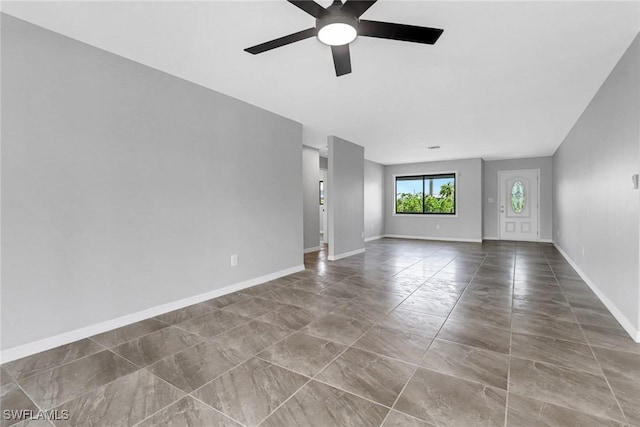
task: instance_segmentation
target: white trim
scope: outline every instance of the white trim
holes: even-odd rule
[[[460,242],[466,242],[481,243],[482,239],[458,238],[440,237],[409,235],[386,234],[384,237],[391,238],[409,239],[424,240],[441,241]]]
[[[454,214],[439,214],[417,213],[413,214],[401,213],[395,213],[395,205],[394,207],[394,211],[391,215],[395,217],[416,218],[445,218],[443,219],[450,218],[458,218],[458,213]]]
[[[459,172],[458,170],[446,170],[448,171],[420,172],[410,173],[392,174],[392,181],[393,192],[392,199],[392,216],[399,217],[430,218],[458,218],[459,208],[458,204],[459,198],[459,188],[458,184]],[[454,198],[455,214],[412,214],[396,213],[396,178],[399,177],[424,176],[433,175],[438,175],[440,174],[454,174],[454,181],[455,185],[454,190]]]
[[[315,246],[317,247],[313,247],[305,249],[303,250],[304,254],[320,251],[321,247],[322,246]]]
[[[612,301],[600,290],[594,282],[590,280],[580,268],[559,245],[558,243],[554,242],[553,243],[556,248],[579,275],[586,283],[601,301],[621,325],[631,337],[636,342],[640,343],[640,330],[637,330],[625,315],[621,313]]]
[[[365,252],[365,248],[361,248],[356,250],[336,255],[329,255],[328,258],[329,261],[334,261],[351,256]]]
[[[521,240],[524,242],[529,242],[548,243],[554,243],[552,239],[539,239],[537,240]],[[493,236],[486,236],[482,238],[484,239],[482,240],[495,241],[501,240],[497,237]]]
[[[305,270],[304,264],[293,267],[217,289],[201,294],[171,302],[89,326],[84,327],[40,340],[10,348],[0,352],[0,361],[4,363],[18,359],[89,337],[156,316],[214,298],[238,291],[294,273]]]
[[[369,237],[364,239],[365,242],[367,242],[384,238],[384,235],[377,235],[375,236]]]

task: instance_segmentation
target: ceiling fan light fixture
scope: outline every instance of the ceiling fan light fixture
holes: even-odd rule
[[[321,28],[318,32],[318,39],[324,44],[332,46],[338,46],[348,44],[354,41],[357,36],[357,32],[355,28],[348,24],[344,23],[332,23]]]
[[[352,17],[340,15],[330,15],[317,20],[317,37],[322,43],[331,46],[340,46],[348,44],[354,41],[358,37],[357,28],[357,21]]]

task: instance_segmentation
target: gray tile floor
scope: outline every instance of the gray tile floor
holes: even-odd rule
[[[328,263],[324,251],[304,257],[307,270],[274,281],[147,320],[3,365],[0,372],[2,410],[68,410],[69,419],[55,421],[55,426],[382,426],[501,426],[640,425],[640,344],[635,344],[552,245],[506,242],[470,244],[383,239],[366,244],[367,253]],[[52,426],[48,421],[9,421],[3,412],[2,426]]]

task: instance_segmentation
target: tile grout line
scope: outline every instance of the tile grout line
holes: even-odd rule
[[[582,327],[582,325],[578,318],[576,317],[569,299],[567,299],[563,287],[559,286],[562,293],[569,303],[569,307],[576,321],[591,352],[591,353],[602,373],[602,377],[603,377],[610,391],[616,402],[617,406],[624,418],[627,424],[630,424],[629,420],[626,413],[623,409],[617,396],[606,375],[598,358],[593,349],[589,340]],[[559,285],[560,283],[553,268],[549,262],[547,255],[543,253],[550,267],[555,278]]]
[[[308,377],[309,380],[293,393],[272,411],[263,419],[256,425],[258,426],[263,423],[281,407],[284,405],[292,398],[303,388],[309,383],[313,380],[323,382],[317,379],[316,380],[316,376],[321,373],[351,347],[349,346],[345,346],[345,349],[339,353],[330,361],[320,369],[317,373],[312,376]],[[356,341],[366,334],[373,326],[371,326],[362,334],[356,339]],[[281,367],[283,368],[295,373],[295,371],[287,368]],[[270,346],[261,351],[267,350]],[[260,360],[264,360],[261,357]],[[324,339],[328,342],[329,340]],[[266,363],[271,363],[270,361]],[[276,366],[280,366],[275,364],[274,364]],[[331,387],[338,388],[333,386]],[[356,320],[358,319],[353,319]],[[296,331],[297,332],[300,330]]]
[[[606,416],[589,414],[585,412],[572,408],[568,407],[556,402],[551,403],[546,401],[530,397],[526,395],[522,395],[518,393],[510,392],[516,395],[526,397],[528,398],[544,404],[550,404],[570,411],[595,417],[607,421],[612,421],[616,423],[621,423],[617,420],[615,420]],[[594,373],[564,366],[549,362],[513,356],[513,357],[521,359],[549,365],[572,371],[595,375]],[[562,341],[565,341],[585,345],[581,342],[579,342],[564,340],[560,340],[554,337],[525,333],[521,333],[525,335],[536,336]],[[557,279],[554,275],[554,280],[558,283]],[[562,288],[558,285],[561,291],[562,293]],[[570,324],[575,322],[566,322]],[[543,250],[543,255],[546,257]],[[576,322],[574,323],[578,324],[580,323]]]
[[[173,324],[169,325],[170,327],[174,327],[180,330],[188,333],[194,335],[207,339],[212,339],[229,331],[238,327],[243,326],[255,320],[246,316],[224,311],[223,310],[227,306],[220,308],[218,308],[201,316],[197,316],[191,319],[186,319],[183,321]],[[177,326],[183,323],[193,321],[209,315],[215,312],[219,312],[220,311],[237,316],[248,320],[243,323],[234,326],[224,331],[212,336],[204,336],[194,332],[188,330],[183,327]],[[276,310],[272,310],[266,314]]]
[[[352,391],[349,391],[339,386],[337,386],[326,381],[318,378],[312,378],[312,380],[325,385],[331,387],[359,398],[365,400],[378,406],[381,406],[391,411],[392,407],[385,404],[381,403]]]
[[[187,395],[193,397],[194,399],[196,398],[192,395],[220,377],[234,370],[242,365],[252,358],[257,357],[257,353],[258,354],[270,348],[287,339],[308,325],[306,325],[298,329],[294,330],[286,328],[292,331],[291,333],[279,340],[250,356],[238,364],[234,366],[223,372],[219,375],[188,393]],[[224,334],[232,330],[245,325],[253,321],[259,319],[251,319],[250,321],[234,327],[228,330],[214,336],[210,338],[205,338],[209,341],[214,341],[214,338]],[[275,309],[263,315],[264,316],[278,309]],[[283,304],[289,305],[296,306],[292,304],[285,303]],[[303,307],[295,306],[303,309]],[[262,361],[264,359],[258,358]],[[289,370],[293,373],[294,371]],[[286,329],[281,327],[279,328]],[[274,325],[278,327],[280,326]],[[319,316],[322,317],[324,316]],[[269,363],[271,362],[266,362]],[[211,405],[206,405],[209,406]]]
[[[511,294],[511,299],[509,333],[509,352],[508,357],[507,376],[507,380],[505,402],[504,427],[508,427],[509,398],[510,394],[511,359],[512,361],[512,346],[513,330],[512,326],[513,320],[513,303],[515,291],[515,277],[516,267],[518,260],[518,254],[517,250],[518,246],[516,242],[515,255],[513,265],[512,279]]]
[[[131,360],[125,356],[117,353],[111,349],[106,349],[115,355],[127,361],[140,369],[145,369],[150,366],[155,364],[163,360],[174,356],[177,354],[190,349],[207,341],[208,339],[198,335],[191,333],[190,334],[195,336],[202,341],[200,341],[194,344],[189,345],[179,350],[153,362],[143,366]]]
[[[357,342],[363,337],[374,327],[378,324],[378,320],[374,322],[368,322],[372,324],[369,328],[368,328],[349,345],[345,345],[345,349],[338,354],[322,368],[315,374],[313,375],[309,381],[313,380],[329,386],[356,396],[360,398],[362,398],[378,405],[381,405],[381,404],[372,400],[359,395],[359,394],[347,391],[326,382],[316,377],[320,374],[325,370],[343,354],[348,350],[354,348],[356,348],[352,346]],[[410,294],[397,305],[399,305],[410,296],[413,292]],[[388,316],[388,314],[392,312],[392,311],[396,309],[394,308],[388,312],[384,317]],[[299,392],[297,390],[296,393],[295,393],[287,399],[287,401],[296,394]],[[275,410],[265,418],[265,420],[275,412]],[[381,424],[383,424],[386,419],[386,415],[385,417]],[[416,261],[413,265],[421,261]],[[351,317],[345,316],[342,317],[350,318]],[[389,411],[387,414],[391,412],[391,407]],[[391,276],[390,277],[396,276],[395,275],[395,274]],[[352,319],[357,321],[359,320],[357,319]],[[386,405],[382,405],[382,406],[386,407]],[[400,272],[404,270],[403,268]],[[326,313],[328,314],[332,313],[331,311],[330,313]],[[405,269],[408,268],[407,266]],[[384,280],[388,280],[388,277],[387,279]],[[331,340],[326,340],[329,341]]]
[[[211,337],[207,337],[179,328],[178,329],[182,330],[198,337],[202,339],[202,341],[184,348],[176,352],[166,356],[156,361],[151,364],[144,367],[140,367],[140,369],[146,369],[149,373],[166,382],[168,382],[147,369],[148,368],[163,360],[173,357],[178,354],[188,350],[197,346],[204,343],[215,344],[220,344],[215,341],[217,337],[233,330],[239,327],[244,326],[250,322],[258,319],[257,318],[233,327],[225,331]],[[255,356],[255,355],[248,357],[240,362],[209,381],[191,392],[188,393],[188,395],[203,387],[220,376],[230,371],[243,364],[248,360]],[[117,355],[124,358],[128,361],[130,360],[123,356]],[[270,313],[276,310],[273,310],[268,313],[265,313],[265,315]],[[137,366],[134,362],[130,361],[130,362]],[[288,337],[294,333],[287,336]]]
[[[551,365],[551,366],[578,373],[582,373],[594,375],[599,375],[599,372],[587,371],[587,370],[570,367],[547,361],[536,359],[538,358],[533,358],[521,356],[517,356],[513,355],[512,358],[525,360],[545,365]],[[533,337],[536,337],[536,335],[529,335]],[[546,336],[542,338],[547,338]],[[518,392],[514,394],[519,394]]]
[[[96,351],[82,356],[70,361],[59,364],[27,376],[19,379],[14,379],[12,375],[5,369],[5,371],[12,379],[14,383],[28,379],[43,373],[45,373],[57,368],[59,368],[80,360],[90,357],[108,349],[102,345],[96,342],[93,342],[103,348]],[[30,356],[26,357],[30,357],[40,354],[36,353],[37,354]],[[90,339],[89,337],[85,339]]]
[[[241,426],[243,427],[247,427],[246,424],[242,423],[234,418],[226,414],[210,405],[198,398],[189,394],[189,395],[186,396],[189,397],[193,399],[218,413],[227,418],[237,423]]]
[[[141,368],[155,377],[176,388],[186,395],[181,398],[190,397],[202,403],[238,423],[244,426],[244,424],[225,414],[202,401],[193,395],[195,393],[220,377],[236,369],[243,365],[249,360],[257,356],[257,354],[278,343],[286,339],[298,331],[299,330],[293,330],[290,334],[278,341],[241,361],[241,362],[231,367],[205,383],[190,392],[186,392],[168,382],[147,369],[149,366]],[[252,321],[258,320],[256,319],[250,319],[252,320],[236,326],[213,337],[204,337],[194,334],[204,339],[205,340],[195,344],[157,361],[156,363],[160,361],[173,356],[205,342],[217,343],[214,338],[226,333],[239,327],[244,326]],[[141,422],[150,417],[148,417],[139,422]],[[264,315],[271,313],[273,310]],[[171,405],[167,405],[164,409]]]
[[[344,307],[350,303],[355,299],[359,297],[357,296],[349,299],[348,301],[327,313],[324,315],[332,314],[348,318],[360,322],[365,321],[373,324],[365,333],[357,338],[349,347],[360,339],[372,328],[380,323],[380,320],[386,317],[411,296],[431,278],[451,262],[454,260],[452,259],[451,261],[432,274],[426,279],[416,289],[405,296],[389,292],[384,293],[390,293],[394,295],[403,296],[402,300],[378,319],[357,319],[344,314],[334,313],[337,310]],[[385,282],[392,278],[428,257],[422,257],[421,260],[416,261],[408,266],[403,268],[392,275],[380,280],[381,282]],[[375,290],[371,287],[361,287],[365,291]],[[352,276],[356,276],[356,273],[342,280],[345,280]],[[309,333],[309,335],[316,336],[310,333]],[[359,285],[352,285],[359,287]]]
[[[64,401],[49,409],[51,410],[68,403],[89,393],[97,389],[112,383],[117,380],[141,369],[138,366],[122,356],[116,354],[109,349],[98,343],[97,344],[103,347],[103,349],[68,362],[50,368],[19,380],[14,380],[13,383],[20,388],[23,392],[34,404],[38,409],[42,411],[42,409],[34,399],[18,382],[24,380],[35,377],[36,376],[70,364],[80,360],[86,359],[97,354],[105,351],[116,355],[131,364],[138,369],[114,379],[104,384],[82,393],[77,396]]]
[[[625,353],[634,356],[640,356],[640,353],[632,351],[615,348],[607,347],[602,345],[598,345],[592,344],[590,342],[591,347],[598,349],[613,351]],[[597,325],[593,325],[594,326],[597,327]],[[589,325],[587,326],[593,326]]]
[[[437,338],[440,332],[448,320],[452,312],[460,299],[462,295],[469,285],[472,282],[485,259],[486,254],[476,268],[472,276],[463,290],[459,295],[456,301],[452,307],[444,321],[438,329],[433,339],[425,351],[417,365],[413,371],[410,375],[391,406],[391,410],[387,414],[383,420],[382,425],[385,423],[389,415],[411,381],[422,364],[430,348],[433,343]],[[459,254],[439,270],[440,271],[456,259],[459,255]],[[428,421],[420,419],[424,421],[428,423]],[[398,411],[399,412],[404,414],[404,412]]]
[[[200,386],[187,393],[187,395],[194,397],[193,394],[199,391],[206,386],[220,377],[234,370],[242,365],[255,356],[249,356],[236,365],[233,366],[223,372]]]
[[[481,385],[487,386],[499,389],[501,388],[492,386],[473,380],[465,379],[452,374],[445,373],[421,366],[418,364],[395,358],[369,350],[365,350],[357,347],[352,347],[351,348],[373,354],[382,358],[388,359],[418,368],[424,369],[456,378]],[[337,386],[320,379],[313,377],[311,379],[338,389],[340,390],[380,405],[390,408],[392,408],[381,403],[372,400],[355,392],[345,390]],[[291,368],[284,366],[272,361],[264,359],[257,354],[255,357],[263,361],[293,372],[300,375],[309,377],[309,375],[296,371]],[[347,347],[351,347],[343,344],[340,345]],[[339,344],[331,340],[330,342]],[[331,364],[335,359],[328,363]],[[434,336],[431,341],[435,340]],[[320,370],[324,370],[325,366]]]
[[[255,426],[259,426],[264,423],[267,419],[279,409],[283,406],[301,390],[308,384],[312,381],[312,378],[308,377],[308,380],[279,405],[265,416],[264,418],[259,421],[261,422],[256,423]],[[273,365],[276,366],[278,365]]]
[[[148,336],[152,334],[167,328],[175,326],[162,321],[160,321],[152,317],[121,327],[113,329],[97,335],[105,334],[118,329],[125,328],[128,326],[148,320],[152,320],[156,321],[164,326],[153,331],[144,334],[121,343],[109,346],[102,344],[92,338],[98,335],[87,338],[101,345],[107,349],[111,349],[137,340]]]
[[[163,382],[172,388],[176,389],[183,395],[174,401],[160,408],[160,409],[139,421],[132,426],[136,426],[148,419],[161,412],[167,408],[184,399],[189,396],[184,391],[165,380],[159,377],[151,372],[145,367],[144,367],[139,370],[143,370],[155,378]]]
[[[193,394],[197,392],[222,376],[238,368],[246,363],[249,359],[255,358],[282,368],[299,375],[300,374],[287,368],[281,367],[273,363],[266,361],[258,356],[258,354],[270,348],[287,339],[301,330],[306,325],[301,328],[294,330],[287,328],[292,332],[283,338],[260,350],[256,353],[248,357],[244,360],[236,365],[223,372],[219,375],[188,393],[187,395],[199,401]],[[261,420],[261,423],[294,395],[311,380],[311,378],[306,383],[295,392],[273,411],[269,413],[265,419]],[[237,326],[216,336],[217,337],[232,330],[245,325],[249,322]],[[235,419],[223,413],[227,417],[235,421]],[[264,314],[265,315],[277,310],[276,309]],[[276,325],[272,325],[284,329],[284,328]],[[251,321],[258,320],[256,319],[252,319]],[[211,337],[209,340],[214,341]],[[291,303],[286,305],[292,305]],[[241,423],[239,424],[243,425],[245,424]]]
[[[281,306],[254,318],[247,316],[223,310],[229,306],[220,308],[217,308],[213,311],[205,314],[201,316],[197,316],[191,319],[185,319],[184,321],[171,325],[173,327],[206,340],[213,340],[218,337],[235,329],[244,326],[254,321],[257,321],[281,328],[292,330],[289,328],[275,325],[260,319],[282,308]],[[212,336],[204,336],[178,326],[177,325],[182,323],[200,318],[215,312],[216,311],[221,311],[248,319],[247,321],[232,327],[231,328]],[[258,296],[250,296],[246,299],[229,305],[230,306],[236,304],[252,299],[257,298],[274,302],[284,305],[293,306],[300,308],[300,307],[280,301],[276,301],[271,299]],[[166,357],[173,356],[171,355]]]
[[[205,403],[183,390],[151,372],[146,368],[140,368],[155,378],[163,382],[169,386],[179,391],[183,395],[176,400],[161,408],[160,409],[134,424],[132,427],[138,425],[180,401],[186,398],[191,398],[199,402],[204,404],[208,407],[230,419],[244,426],[244,424],[239,422],[231,417],[225,414]]]
[[[198,391],[217,379],[222,376],[236,369],[243,365],[249,360],[256,357],[260,353],[285,340],[295,334],[299,330],[293,330],[293,331],[281,339],[268,346],[249,356],[236,365],[230,368],[219,375],[193,390],[189,393],[190,395]],[[215,342],[212,338],[211,341]],[[228,331],[236,329],[234,328]]]
[[[14,383],[36,407],[39,411],[43,411],[43,410],[39,404],[27,393],[17,381],[14,381]],[[14,423],[9,425],[8,427],[15,425],[24,421],[25,420],[19,420]],[[50,420],[46,420],[51,424],[53,424]],[[56,408],[54,407],[55,408],[50,408],[52,409]]]
[[[59,407],[84,396],[96,390],[109,385],[118,380],[126,376],[130,375],[143,369],[136,364],[121,356],[115,353],[108,348],[100,351],[84,357],[75,360],[84,359],[104,351],[108,352],[120,358],[133,365],[136,369],[98,386],[90,390],[84,392],[76,396],[59,403],[50,409],[51,410]],[[15,381],[15,384],[19,386],[23,391],[28,398],[40,409],[40,407],[28,393]],[[42,372],[46,372],[69,364],[74,362],[76,360],[69,362],[47,370]],[[28,377],[30,378],[34,376]]]

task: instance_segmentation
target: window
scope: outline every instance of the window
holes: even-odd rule
[[[324,205],[324,184],[323,180],[320,180],[319,183],[319,203],[320,205]]]
[[[522,213],[525,207],[526,201],[525,188],[523,183],[519,180],[516,180],[512,187],[511,196],[511,203],[513,211],[518,214]]]
[[[455,173],[409,176],[396,177],[396,205],[395,210],[396,214],[422,214],[445,215],[455,215],[456,211],[456,200],[455,196],[456,182],[456,177]]]

